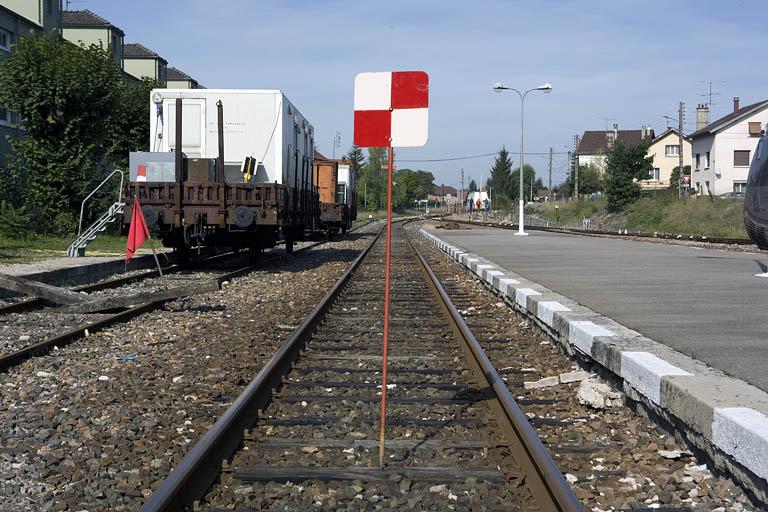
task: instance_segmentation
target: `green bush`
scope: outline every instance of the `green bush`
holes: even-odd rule
[[[29,223],[31,216],[25,212],[25,207],[21,207],[15,208],[4,200],[0,201],[0,236],[11,238],[25,238],[28,231]]]

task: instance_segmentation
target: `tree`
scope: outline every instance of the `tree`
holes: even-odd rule
[[[535,194],[540,189],[544,187],[541,179],[537,178],[533,167],[528,164],[524,165],[523,179],[524,187],[523,185],[524,199],[530,195],[531,187],[533,183],[533,193]],[[510,190],[510,194],[511,198],[518,202],[519,198],[519,190],[520,168],[518,167],[510,173],[510,181],[511,185]]]
[[[362,195],[358,193],[359,198],[364,201],[367,193],[367,202],[364,206],[367,210],[372,211],[378,210],[386,206],[387,183],[386,185],[387,170],[382,168],[386,163],[386,149],[372,147],[368,149],[368,160],[362,169],[362,178],[358,182],[358,191],[364,191]]]
[[[508,206],[512,195],[512,185],[511,172],[512,162],[506,149],[502,147],[497,156],[491,169],[491,175],[487,183],[488,188],[492,191],[493,197],[494,205],[500,207]]]
[[[579,165],[579,195],[583,194],[590,195],[604,190],[604,184],[599,169],[593,164]],[[560,193],[569,196],[573,194],[575,185],[575,171],[572,170],[560,188]]]
[[[0,191],[10,204],[26,207],[37,230],[52,233],[69,233],[75,228],[81,201],[105,176],[117,164],[126,166],[128,151],[145,147],[148,139],[149,82],[133,86],[122,81],[119,67],[115,64],[109,51],[93,45],[79,47],[50,34],[40,34],[19,41],[14,51],[0,65],[0,104],[17,113],[24,138],[11,141],[12,150],[5,171],[0,177]]]
[[[680,167],[676,166],[671,173],[669,187],[671,189],[677,190],[679,186],[680,176]],[[683,167],[683,176],[690,176],[691,172],[691,165],[687,165]]]
[[[469,183],[468,187],[468,191],[471,192],[473,192],[478,191],[478,187],[474,179],[472,179]]]
[[[352,146],[347,153],[343,158],[351,162],[350,167],[356,176],[360,176],[360,171],[362,170],[365,160],[363,152],[358,146],[352,144]]]
[[[118,168],[127,169],[129,153],[132,151],[145,150],[150,139],[150,125],[148,121],[150,105],[149,99],[151,91],[162,86],[159,82],[153,79],[146,78],[138,83],[133,83],[122,81],[118,83],[119,102],[116,108],[118,115],[114,115],[110,124],[112,143],[109,154]]]
[[[647,156],[648,143],[636,145],[626,145],[618,140],[612,149],[607,154],[605,174],[605,190],[610,211],[619,211],[632,202],[640,196],[640,187],[637,181],[647,178],[649,172],[652,168],[652,159]]]

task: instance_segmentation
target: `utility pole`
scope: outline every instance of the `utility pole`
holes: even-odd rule
[[[336,131],[334,137],[333,145],[333,149],[332,151],[333,155],[332,158],[335,159],[335,156],[337,147],[341,148],[340,147],[341,139],[341,133],[340,131]]]
[[[549,161],[549,165],[548,186],[550,200],[552,197],[552,175],[553,153],[553,147],[550,147]]]
[[[461,178],[460,187],[460,193],[459,197],[461,205],[460,206],[459,213],[461,210],[462,206],[466,204],[466,199],[464,196],[464,170],[463,167],[460,171]]]
[[[577,134],[574,138],[574,143],[575,147],[574,152],[574,192],[575,192],[574,196],[578,201],[579,195],[579,171],[578,152],[578,148],[580,139]]]
[[[681,101],[679,102],[678,119],[679,143],[679,166],[678,189],[679,197],[683,197],[683,164],[684,160],[683,155],[683,141],[684,113],[685,103]],[[711,88],[711,81],[710,86]]]

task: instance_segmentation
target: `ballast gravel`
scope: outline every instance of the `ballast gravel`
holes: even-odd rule
[[[95,334],[49,355],[32,359],[0,376],[3,398],[0,408],[0,421],[3,426],[0,465],[0,511],[49,510],[59,511],[136,510],[247,384],[365,246],[379,226],[371,224],[345,239],[326,244],[267,269],[258,271],[227,284],[221,291],[170,302],[165,307]]]

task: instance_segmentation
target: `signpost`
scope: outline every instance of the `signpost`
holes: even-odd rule
[[[427,73],[423,71],[402,71],[398,72],[384,72],[360,73],[355,77],[354,90],[354,144],[360,147],[386,147],[388,151],[388,181],[385,268],[384,317],[382,356],[381,410],[380,429],[379,466],[383,469],[384,459],[386,416],[390,291],[392,201],[393,147],[411,147],[422,146],[426,143],[428,135],[428,101],[429,81]]]

